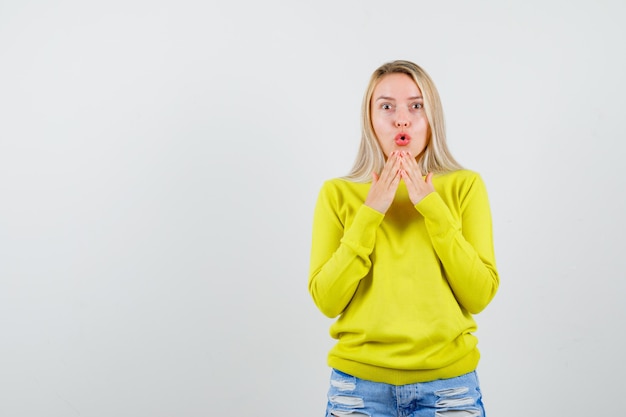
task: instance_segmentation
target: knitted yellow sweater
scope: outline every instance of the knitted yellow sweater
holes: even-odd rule
[[[330,318],[339,317],[331,327],[330,335],[338,341],[329,354],[328,362],[331,367],[363,379],[398,385],[454,377],[473,371],[479,360],[476,337],[472,333],[477,329],[472,315],[483,310],[495,295],[499,284],[494,255],[491,215],[485,185],[478,174],[465,169],[453,172],[434,176],[433,183],[436,191],[428,195],[415,206],[411,203],[405,184],[401,182],[393,203],[385,215],[363,205],[371,184],[335,179],[324,182],[315,207],[309,281],[309,290],[318,308]]]

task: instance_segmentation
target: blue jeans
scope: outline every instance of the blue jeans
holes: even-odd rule
[[[442,417],[446,416],[463,417],[486,417],[482,401],[482,397],[476,372],[472,372],[458,377],[428,382],[403,385],[398,386],[364,380],[333,369],[331,376],[326,417]]]

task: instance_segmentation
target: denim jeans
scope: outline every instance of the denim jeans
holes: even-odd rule
[[[403,385],[399,386],[363,380],[333,369],[331,376],[326,417],[442,417],[446,416],[463,417],[485,417],[482,397],[476,372],[472,372],[458,377],[428,382]]]

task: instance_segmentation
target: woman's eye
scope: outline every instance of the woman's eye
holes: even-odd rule
[[[389,104],[382,104],[381,108],[384,110],[389,110],[393,107]]]
[[[423,104],[421,103],[414,103],[412,106],[413,109],[421,109],[423,108]]]

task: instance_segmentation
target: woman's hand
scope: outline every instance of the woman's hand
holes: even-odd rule
[[[425,178],[422,178],[423,175],[415,158],[407,151],[403,151],[400,159],[401,161],[401,167],[400,174],[406,185],[411,202],[415,205],[419,203],[424,197],[430,193],[435,191],[432,182],[433,173],[428,173]]]
[[[372,172],[372,184],[365,202],[366,205],[384,214],[388,210],[394,199],[401,177],[401,160],[399,151],[394,151],[389,156],[380,175]]]

